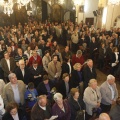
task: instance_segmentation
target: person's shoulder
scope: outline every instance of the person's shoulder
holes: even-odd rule
[[[23,81],[22,80],[18,80],[18,84],[23,85],[25,85]]]

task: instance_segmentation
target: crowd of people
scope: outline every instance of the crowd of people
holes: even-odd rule
[[[68,21],[61,23],[51,23],[49,22],[43,23],[31,20],[23,25],[22,26],[20,22],[16,27],[15,25],[0,27],[0,95],[0,114],[1,120],[52,120],[88,120],[92,119],[105,120],[119,120],[120,117],[118,112],[120,108],[120,100],[116,86],[115,81],[115,76],[120,77],[119,73],[120,73],[119,59],[120,59],[119,53],[120,49],[120,29],[113,28],[108,31],[104,29],[96,29],[93,25],[89,26],[82,22],[78,24]],[[110,68],[109,73],[107,76],[106,81],[99,86],[97,84],[97,78],[96,67],[102,71],[107,64]],[[114,105],[114,108],[110,108]],[[29,115],[27,109],[29,109]]]

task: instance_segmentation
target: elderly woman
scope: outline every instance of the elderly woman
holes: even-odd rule
[[[89,82],[89,86],[85,89],[83,99],[86,105],[86,120],[89,120],[91,118],[95,111],[98,112],[102,111],[100,109],[101,98],[101,94],[99,89],[97,85],[97,81],[95,79],[91,79]]]
[[[67,100],[63,100],[63,98],[62,94],[58,93],[57,92],[54,96],[55,103],[52,108],[52,114],[54,115],[58,115],[58,118],[55,120],[70,120],[71,112],[69,104]]]
[[[83,79],[81,70],[82,66],[80,63],[77,63],[73,66],[74,70],[73,70],[71,75],[72,77],[71,76],[72,83],[72,87],[80,87],[80,93],[83,94]]]
[[[24,110],[19,109],[17,103],[13,102],[11,102],[7,105],[6,109],[6,113],[3,115],[2,120],[27,120],[27,119],[24,112],[22,111]]]
[[[80,97],[79,90],[76,88],[72,88],[70,92],[70,96],[71,95],[68,100],[70,105],[71,111],[71,119],[69,120],[74,120],[79,119],[76,117],[81,117],[81,118],[80,120],[84,120],[82,119],[83,117],[84,119],[84,113],[82,116],[78,116],[77,113],[78,112],[85,109],[85,105],[83,101],[81,95]]]

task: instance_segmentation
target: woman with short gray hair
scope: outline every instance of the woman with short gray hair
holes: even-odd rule
[[[69,104],[67,100],[63,100],[63,97],[61,93],[56,93],[53,98],[54,98],[55,102],[53,106],[52,107],[52,114],[56,116],[57,114],[58,116],[59,117],[55,120],[70,120],[71,112]]]

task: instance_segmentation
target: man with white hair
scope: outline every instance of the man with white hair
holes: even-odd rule
[[[111,105],[115,104],[116,100],[118,97],[118,91],[116,87],[115,81],[115,77],[112,75],[110,73],[107,77],[107,80],[100,86],[100,90],[102,98],[101,103],[102,112],[108,113],[110,110],[111,109]]]
[[[31,77],[30,70],[25,66],[25,62],[22,58],[20,61],[19,59],[19,67],[16,68],[15,72],[18,79],[23,81],[26,85],[30,82],[32,81],[30,81]]]

